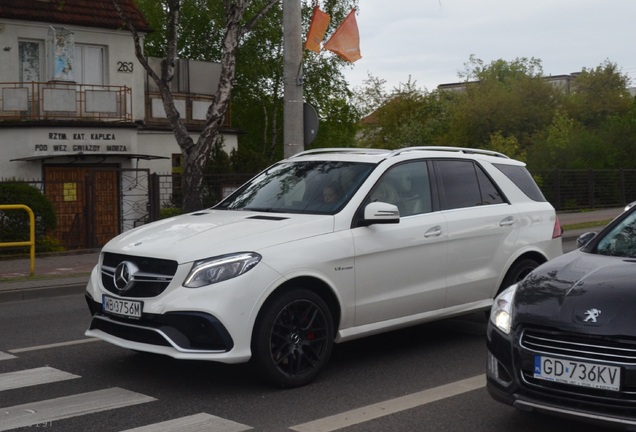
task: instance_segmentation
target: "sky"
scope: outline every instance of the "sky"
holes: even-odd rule
[[[360,35],[361,59],[345,68],[344,76],[354,88],[363,85],[369,74],[386,81],[385,90],[390,91],[411,79],[418,87],[433,91],[439,84],[461,82],[458,73],[463,71],[472,54],[486,64],[496,60],[512,61],[518,58],[535,58],[541,61],[544,76],[562,75],[594,68],[609,60],[632,80],[631,85],[636,87],[636,0],[374,0],[359,0],[356,17]]]

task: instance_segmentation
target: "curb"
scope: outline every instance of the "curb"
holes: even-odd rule
[[[86,288],[86,283],[74,282],[75,283],[54,286],[50,286],[29,288],[19,288],[0,291],[0,303],[7,302],[27,300],[56,297],[60,296],[80,294],[84,292]]]

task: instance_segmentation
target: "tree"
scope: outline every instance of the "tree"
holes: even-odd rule
[[[471,56],[463,76],[467,79],[465,92],[458,98],[453,110],[449,139],[457,145],[488,148],[493,135],[498,133],[506,137],[514,137],[523,151],[532,145],[534,135],[548,126],[551,122],[562,96],[559,91],[543,78],[540,61],[536,59],[518,58],[512,61],[497,60],[484,67],[482,61]]]
[[[454,94],[437,91],[429,93],[426,89],[419,88],[416,82],[410,79],[388,94],[384,89],[385,81],[369,75],[364,87],[356,90],[356,103],[360,112],[371,112],[361,122],[361,129],[358,140],[361,146],[376,148],[399,148],[409,146],[437,145],[447,132],[448,120],[448,110]]]
[[[629,110],[632,100],[627,89],[629,82],[629,78],[621,73],[617,65],[606,60],[604,63],[592,69],[583,68],[582,72],[578,74],[572,85],[572,91],[567,100],[566,107],[569,114],[584,125],[593,127],[601,125],[608,117],[625,115]]]
[[[232,96],[233,100],[232,122],[243,131],[234,169],[242,171],[254,167],[242,165],[246,162],[260,161],[260,169],[283,156],[283,47],[282,30],[280,24],[282,11],[275,7],[266,18],[249,34],[242,41],[240,54],[237,58],[237,74]],[[302,67],[298,72],[298,79],[302,80],[305,100],[315,108],[320,120],[319,132],[314,142],[309,147],[340,147],[353,145],[359,115],[350,102],[351,93],[341,71],[349,64],[329,52],[315,53],[305,49]],[[321,6],[332,18],[327,34],[331,34],[358,0],[322,0]],[[314,2],[302,0],[302,30],[305,35],[310,24]]]
[[[221,69],[219,84],[214,100],[208,110],[205,125],[196,142],[192,139],[175,106],[169,83],[173,79],[179,47],[179,34],[182,0],[163,0],[159,3],[161,7],[157,14],[163,18],[165,34],[163,58],[160,73],[155,72],[149,64],[144,54],[139,33],[124,12],[119,0],[112,1],[133,36],[135,47],[136,57],[159,89],[165,112],[184,159],[184,171],[182,188],[184,192],[183,207],[184,212],[195,211],[203,206],[200,191],[203,185],[203,173],[215,145],[221,137],[219,131],[230,103],[230,94],[235,76],[237,51],[242,38],[255,27],[256,23],[280,0],[246,0],[224,1],[224,30],[219,44]]]
[[[241,137],[241,146],[231,159],[234,170],[257,171],[282,156],[283,64],[282,9],[280,0],[237,0],[233,1],[193,0],[136,0],[152,28],[158,30],[145,37],[145,53],[163,59],[161,74],[155,77],[141,59],[142,64],[159,87],[168,118],[183,154],[184,164],[184,209],[195,210],[201,206],[200,194],[195,193],[201,185],[202,174],[218,167],[213,160],[210,165],[213,146],[218,146],[220,124],[229,107],[231,89],[233,107],[231,121],[245,132]],[[306,51],[301,74],[307,101],[316,107],[321,121],[320,132],[312,146],[354,145],[356,113],[348,102],[350,92],[340,70],[345,63],[334,55],[326,54],[317,55]],[[221,79],[214,103],[210,108],[206,125],[197,142],[189,140],[184,127],[176,115],[166,83],[170,81],[174,60],[178,57],[206,61],[220,62],[222,66]],[[331,27],[335,28],[358,0],[323,0],[323,8],[332,16]],[[303,0],[303,24],[305,33],[309,26],[313,3]],[[138,46],[137,58],[142,54]]]

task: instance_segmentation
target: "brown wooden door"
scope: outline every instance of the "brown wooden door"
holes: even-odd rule
[[[119,205],[118,192],[119,188],[118,171],[114,169],[99,169],[88,166],[44,166],[45,194],[53,203],[57,216],[57,228],[49,234],[67,248],[90,248],[103,246],[106,242],[119,233]]]
[[[119,234],[119,192],[118,171],[112,170],[91,170],[91,201],[89,209],[89,230],[94,233],[93,241],[96,247],[101,247],[112,238]]]

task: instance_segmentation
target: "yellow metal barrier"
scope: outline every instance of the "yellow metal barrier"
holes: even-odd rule
[[[29,241],[15,242],[0,242],[0,247],[7,247],[30,246],[30,273],[32,277],[35,272],[35,219],[33,211],[28,206],[19,204],[13,204],[11,205],[0,205],[0,210],[25,210],[29,214],[30,236]]]

